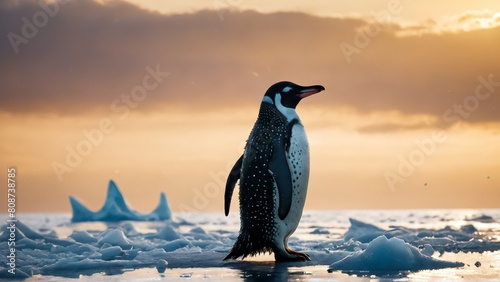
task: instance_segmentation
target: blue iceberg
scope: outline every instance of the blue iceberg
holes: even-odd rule
[[[171,212],[166,197],[165,193],[162,192],[160,196],[160,201],[156,209],[148,214],[143,214],[129,208],[121,192],[113,180],[110,180],[108,187],[107,196],[104,205],[99,211],[95,212],[91,211],[73,196],[69,196],[70,201],[73,213],[72,222],[101,221],[121,221],[125,220],[144,221],[156,221],[167,220],[171,218]]]

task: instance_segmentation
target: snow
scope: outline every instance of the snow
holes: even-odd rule
[[[6,256],[0,256],[0,278],[27,278],[35,275],[44,276],[77,277],[99,273],[114,275],[133,270],[152,269],[159,274],[168,275],[178,268],[186,270],[214,268],[232,269],[263,268],[262,264],[250,261],[223,261],[238,234],[239,220],[236,214],[225,218],[222,213],[185,213],[172,218],[168,210],[141,217],[148,221],[137,221],[139,214],[129,209],[115,184],[111,180],[106,203],[101,210],[91,215],[87,209],[80,208],[74,209],[73,220],[66,216],[30,215],[17,220],[14,230],[3,226],[0,236],[0,253],[8,254],[11,247],[7,244],[10,235],[15,233],[15,276],[8,272],[10,259]],[[483,254],[481,271],[498,271],[495,265],[486,267],[487,255],[499,256],[500,244],[500,211],[494,210],[491,215],[474,217],[451,213],[431,216],[424,212],[402,213],[380,212],[363,213],[330,211],[320,212],[305,212],[298,230],[290,237],[289,244],[292,249],[308,253],[313,259],[309,262],[287,263],[280,269],[321,266],[325,274],[347,273],[365,276],[406,275],[410,272],[430,269],[453,268],[459,270],[465,267],[463,262],[443,259],[453,254],[475,253],[467,263],[473,266],[478,260],[477,253]],[[150,221],[161,214],[165,215],[168,211],[168,219]],[[106,222],[79,222],[92,219],[105,218]],[[128,212],[136,214],[121,221]],[[167,207],[165,198],[159,206]],[[353,215],[362,220],[347,217]],[[492,218],[484,223],[486,217]]]
[[[99,221],[121,221],[126,220],[149,221],[157,221],[170,219],[171,213],[165,194],[161,192],[160,201],[157,207],[149,214],[141,214],[129,208],[121,192],[113,180],[110,180],[108,187],[108,193],[103,207],[98,212],[92,212],[73,196],[69,196],[69,197],[73,212],[72,222]]]

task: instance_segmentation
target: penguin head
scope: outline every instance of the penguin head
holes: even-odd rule
[[[263,101],[271,102],[275,105],[281,105],[288,108],[295,109],[299,102],[304,98],[322,91],[326,89],[322,85],[302,86],[287,81],[283,81],[274,84],[265,93]]]

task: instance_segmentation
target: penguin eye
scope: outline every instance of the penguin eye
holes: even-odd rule
[[[288,92],[293,93],[293,88],[292,88],[288,86],[286,87],[282,90],[282,93],[290,93]]]

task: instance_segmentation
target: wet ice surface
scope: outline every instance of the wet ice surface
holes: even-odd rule
[[[49,214],[34,214],[18,215],[16,238],[16,276],[40,278],[44,280],[64,281],[67,277],[85,279],[102,279],[104,275],[112,275],[105,278],[119,280],[163,277],[200,279],[211,278],[229,280],[271,278],[308,280],[317,278],[358,279],[374,277],[437,280],[495,278],[500,277],[500,210],[473,211],[469,210],[426,210],[422,211],[335,211],[305,212],[299,227],[289,240],[291,249],[307,252],[312,257],[312,262],[274,264],[272,256],[265,256],[243,261],[222,261],[223,257],[228,253],[238,234],[240,220],[236,214],[226,218],[222,213],[174,213],[172,220],[152,222],[128,221],[71,223],[71,215]],[[0,238],[0,253],[8,254],[7,239],[10,233],[4,226]],[[13,278],[7,271],[8,257],[2,256],[0,260],[0,278]],[[165,273],[159,274],[156,267],[161,259],[167,262]],[[397,260],[404,260],[403,264],[397,265]]]

